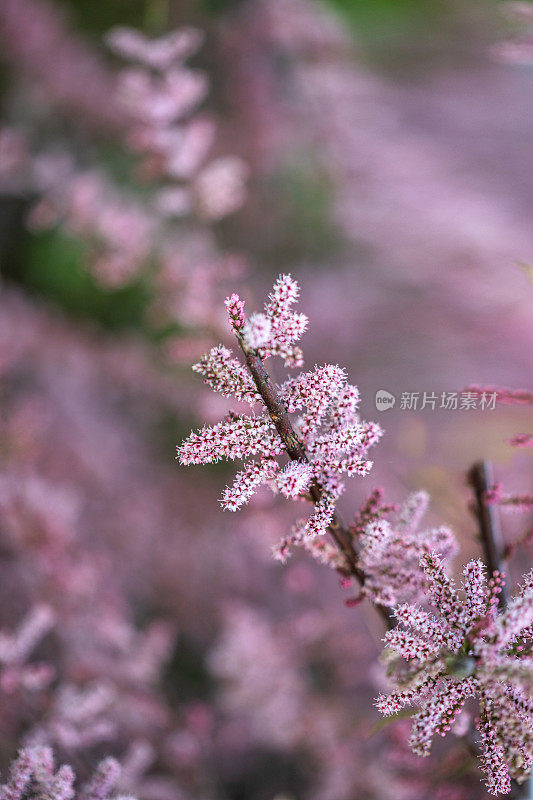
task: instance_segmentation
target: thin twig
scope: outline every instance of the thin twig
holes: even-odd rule
[[[238,335],[238,340],[245,357],[247,365],[255,384],[291,460],[310,463],[304,448],[297,435],[284,405],[280,398],[276,388],[269,375],[260,356],[252,349],[248,347],[242,336]],[[346,559],[350,574],[363,586],[366,579],[364,571],[359,567],[357,554],[354,548],[350,534],[335,514],[327,530]],[[395,619],[390,611],[384,606],[374,605],[389,629],[395,626]],[[318,503],[322,496],[322,488],[315,482],[310,488],[309,492],[314,503]]]
[[[475,497],[475,513],[478,520],[479,530],[485,561],[489,572],[492,573],[497,570],[502,571],[503,551],[503,545],[499,518],[496,506],[487,502],[486,493],[494,484],[492,465],[486,461],[474,463],[468,474],[468,480],[474,491]],[[508,593],[506,584],[504,582],[499,598],[499,605],[502,610],[508,601]]]

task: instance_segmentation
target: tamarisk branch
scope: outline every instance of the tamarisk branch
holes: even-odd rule
[[[237,338],[244,355],[250,373],[280,437],[291,460],[308,463],[307,454],[294,429],[288,414],[268,373],[260,356],[248,346],[242,334],[238,333]],[[358,565],[357,554],[353,546],[351,535],[341,523],[336,513],[327,530],[344,556],[349,567],[350,574],[357,579],[360,585],[364,586],[366,576],[364,572]],[[384,606],[376,605],[376,608],[383,619],[387,628],[392,629],[397,622],[390,610]],[[322,496],[322,490],[316,482],[309,487],[309,493],[313,502],[318,503]]]

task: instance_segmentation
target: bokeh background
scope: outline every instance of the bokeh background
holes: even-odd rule
[[[271,547],[286,532],[298,509],[261,494],[239,515],[223,514],[217,501],[233,466],[182,468],[175,461],[175,447],[192,427],[217,420],[232,404],[209,393],[189,366],[218,340],[231,344],[222,313],[224,296],[235,290],[259,307],[279,272],[291,272],[301,284],[301,308],[312,320],[303,342],[306,363],[339,362],[361,390],[363,415],[386,428],[370,477],[353,481],[341,508],[348,519],[377,484],[392,503],[423,487],[432,495],[429,524],[451,524],[463,548],[459,563],[480,552],[464,474],[475,459],[490,458],[499,479],[516,492],[532,492],[531,450],[509,447],[509,437],[533,430],[531,406],[497,405],[494,410],[402,409],[403,392],[461,392],[471,385],[531,388],[533,281],[533,51],[528,4],[465,1],[378,0],[0,0],[0,268],[0,663],[0,758],[2,773],[22,743],[47,743],[84,778],[104,754],[116,755],[124,766],[119,790],[145,800],[329,800],[485,797],[484,790],[460,740],[422,763],[407,754],[403,724],[380,731],[372,701],[382,678],[377,662],[381,622],[367,606],[347,607],[336,575],[296,554],[285,568],[271,559]],[[176,77],[167,71],[163,88],[146,84],[147,64],[133,65],[105,43],[116,26],[131,26],[149,37],[191,27],[204,35]],[[173,137],[165,118],[164,90],[181,110]],[[392,410],[375,409],[375,393],[384,388],[398,398]],[[529,523],[525,515],[503,519],[508,540]]]

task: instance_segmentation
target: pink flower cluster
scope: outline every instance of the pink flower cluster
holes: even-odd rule
[[[34,606],[12,634],[4,630],[0,631],[0,689],[9,694],[22,690],[32,692],[39,691],[51,683],[55,675],[53,668],[48,664],[42,662],[28,663],[32,652],[53,626],[54,622],[54,614],[52,609],[44,604]]]
[[[301,720],[305,699],[305,679],[298,667],[294,642],[280,632],[259,609],[236,603],[230,605],[225,611],[224,627],[209,655],[209,666],[212,672],[223,685],[223,704],[232,711],[248,712],[253,705],[252,734],[254,739],[282,748],[294,746],[296,738],[302,735]]]
[[[524,433],[522,434],[517,434],[508,440],[508,444],[514,447],[533,447],[533,434]]]
[[[292,529],[289,534],[281,539],[272,549],[273,558],[285,565],[294,547],[303,548],[311,557],[319,563],[341,573],[345,571],[347,566],[345,557],[334,544],[324,537],[309,537],[305,520],[300,520]],[[351,587],[351,579],[346,579],[346,588]]]
[[[28,225],[34,232],[56,226],[82,243],[87,268],[102,287],[114,290],[142,277],[148,280],[154,295],[148,311],[150,325],[160,324],[167,330],[177,323],[181,327],[216,327],[221,280],[233,280],[242,272],[243,258],[222,252],[209,231],[210,224],[238,209],[244,201],[247,168],[239,158],[227,155],[208,157],[216,142],[217,121],[198,107],[204,103],[209,88],[206,74],[188,67],[184,61],[198,49],[203,37],[199,31],[187,27],[153,40],[134,30],[121,28],[111,32],[107,41],[117,54],[136,63],[114,74],[110,72],[100,90],[102,117],[116,117],[115,141],[133,155],[130,186],[120,186],[102,167],[80,162],[63,144],[31,153],[29,142],[42,140],[43,136],[27,136],[19,121],[0,135],[0,155],[5,155],[0,171],[2,189],[22,191],[38,199],[28,215]],[[0,34],[12,39],[12,27],[17,24],[17,42],[22,43],[28,25],[31,41],[38,28],[30,21],[44,13],[49,4],[24,0],[22,15],[10,1],[7,16],[0,9]],[[39,61],[54,60],[57,35],[46,34],[37,54]],[[44,68],[32,71],[31,78],[41,90],[48,73]],[[86,85],[78,74],[78,96],[82,107]],[[172,342],[167,354],[175,358],[179,348]],[[168,218],[178,216],[184,222],[178,229]],[[12,112],[16,122],[21,111],[17,104]],[[19,60],[25,63],[30,57],[17,51]],[[57,74],[71,75],[66,65]]]
[[[297,301],[299,294],[299,288],[297,282],[288,275],[282,275],[277,280],[265,306],[264,313],[253,313],[243,328],[243,335],[248,346],[255,350],[264,359],[276,354],[284,359],[285,366],[295,367],[303,365],[303,356],[300,348],[294,344],[303,336],[308,324],[308,319],[305,314],[293,312],[292,305]],[[236,332],[241,330],[234,325]]]
[[[533,61],[533,11],[530,3],[522,0],[508,0],[500,6],[514,29],[514,36],[493,46],[493,53],[498,60],[517,65],[530,65]]]
[[[64,7],[48,0],[4,0],[0,5],[0,37],[2,60],[17,70],[15,91],[16,103],[20,102],[21,93],[27,92],[20,79],[28,79],[38,87],[39,106],[57,116],[57,112],[68,112],[77,125],[86,124],[91,128],[106,131],[119,130],[125,121],[117,105],[108,101],[115,89],[114,77],[99,54],[87,44],[81,36],[73,31],[68,24]]]
[[[499,483],[491,487],[485,493],[485,498],[488,505],[497,505],[509,511],[526,511],[533,508],[533,496],[529,494],[507,494],[502,491],[502,485]]]
[[[518,593],[503,612],[498,613],[498,599],[504,576],[498,572],[488,581],[482,561],[471,561],[465,566],[461,592],[445,573],[443,561],[433,552],[422,555],[421,564],[426,576],[429,599],[436,610],[437,615],[410,604],[399,605],[395,610],[396,619],[403,627],[388,631],[385,638],[387,660],[392,661],[392,675],[397,689],[391,694],[378,696],[377,707],[386,715],[396,714],[407,704],[421,707],[414,717],[410,741],[413,752],[428,756],[434,734],[445,736],[469,697],[478,697],[480,709],[478,724],[483,752],[482,763],[489,789],[493,794],[509,792],[511,777],[523,782],[529,775],[533,759],[533,706],[531,692],[533,613],[533,572],[526,575]],[[400,655],[407,663],[394,660]]]
[[[498,402],[505,405],[529,405],[533,404],[533,391],[522,389],[516,390],[507,388],[471,386],[469,389],[479,395],[490,393],[496,394]],[[533,447],[533,434],[529,433],[519,433],[507,440],[507,443],[514,447]],[[526,507],[530,507],[530,505],[526,503]],[[506,5],[513,5],[513,3],[509,3]],[[525,4],[515,4],[519,6]]]
[[[243,364],[237,359],[232,357],[232,352],[222,344],[211,349],[208,355],[204,355],[197,364],[192,367],[193,371],[203,375],[206,383],[215,391],[220,393],[224,396],[232,396],[239,401],[258,402],[260,398],[252,378]]]
[[[157,227],[156,217],[113,185],[104,174],[93,170],[77,171],[70,159],[59,159],[44,155],[34,160],[35,183],[44,196],[30,212],[29,224],[34,230],[47,229],[60,222],[64,231],[84,241],[87,246],[87,259],[95,277],[103,285],[109,288],[116,288],[128,283],[142,270],[151,255]]]
[[[486,395],[493,394],[497,394],[497,402],[507,405],[528,405],[533,404],[533,391],[524,389],[511,389],[506,387],[486,386],[471,385],[467,387],[466,391],[472,392],[480,396],[484,394]]]
[[[3,426],[0,477],[2,624],[0,632],[0,737],[3,743],[2,777],[8,760],[18,748],[52,748],[59,758],[73,764],[81,787],[102,755],[119,755],[122,767],[117,793],[168,800],[196,796],[192,787],[198,773],[207,770],[211,707],[205,709],[206,724],[194,724],[192,699],[172,708],[161,685],[176,641],[176,628],[184,629],[189,613],[180,611],[195,604],[201,622],[204,595],[188,584],[191,563],[205,563],[204,552],[213,553],[212,542],[193,545],[177,498],[170,500],[166,487],[176,488],[176,475],[165,474],[139,437],[141,413],[122,413],[129,402],[145,407],[147,425],[156,408],[184,408],[185,399],[173,383],[153,372],[153,360],[134,343],[114,343],[85,335],[40,306],[36,309],[6,288],[1,299],[0,343],[2,384],[11,390],[2,397]],[[179,572],[179,597],[172,612],[164,611],[155,598],[162,590],[169,551],[180,551],[175,567],[168,567],[172,587]],[[158,608],[142,625],[135,618],[133,609],[147,606],[136,600],[146,588]],[[136,467],[123,476],[113,465],[127,447]],[[149,588],[147,559],[157,561],[157,587]],[[110,406],[120,396],[125,401],[115,415]],[[182,544],[170,549],[167,531]],[[15,322],[22,329],[14,344],[12,334]],[[42,797],[33,786],[23,797]],[[32,384],[19,380],[22,374],[33,374]],[[115,536],[123,528],[128,537]],[[98,799],[108,800],[110,789]],[[150,549],[139,543],[150,541]],[[130,563],[136,570],[128,575]]]
[[[249,415],[231,413],[228,419],[190,435],[177,451],[182,464],[195,464],[258,456],[258,460],[249,460],[223,495],[222,504],[225,509],[235,511],[247,501],[259,486],[265,484],[291,498],[303,497],[313,485],[320,489],[320,497],[310,518],[297,524],[293,536],[295,542],[303,533],[313,536],[325,534],[333,519],[336,501],[344,490],[343,476],[367,475],[373,463],[367,459],[367,451],[381,437],[381,428],[375,423],[362,422],[357,413],[359,397],[357,388],[347,383],[344,371],[338,365],[325,365],[286,379],[277,389],[287,413],[296,415],[292,423],[307,459],[294,461],[283,468],[276,458],[284,452],[285,447],[272,419],[265,410]],[[300,349],[295,345],[307,326],[307,318],[291,309],[299,294],[297,283],[288,274],[278,277],[263,314],[253,315],[248,322],[244,319],[243,303],[236,294],[228,298],[226,304],[233,330],[254,353],[262,358],[279,355],[287,365],[300,365],[302,360]],[[260,399],[250,376],[226,347],[214,347],[194,368],[214,390],[254,406]],[[258,341],[259,329],[261,345],[256,347]]]
[[[418,525],[428,506],[429,496],[425,491],[412,493],[400,509],[396,520],[389,521],[383,515],[367,524],[359,538],[360,548],[359,557],[361,566],[367,576],[364,587],[365,594],[377,603],[388,606],[393,606],[400,602],[418,602],[423,599],[427,583],[426,576],[419,563],[422,554],[428,550],[434,550],[447,559],[452,557],[458,549],[453,532],[445,526],[424,530],[418,530]]]
[[[202,40],[201,32],[191,28],[174,31],[158,39],[148,39],[135,29],[117,28],[108,35],[108,45],[122,57],[135,62],[135,66],[124,70],[120,75],[118,98],[131,122],[128,140],[131,150],[144,156],[142,168],[146,174],[170,179],[171,183],[160,190],[156,199],[157,210],[164,216],[183,216],[192,212],[209,221],[226,216],[241,206],[245,197],[246,167],[240,159],[230,156],[221,157],[203,165],[215,139],[216,126],[212,119],[196,111],[205,98],[209,89],[205,73],[185,67],[184,61],[197,50]]]
[[[67,765],[63,765],[56,772],[52,750],[47,747],[30,747],[22,750],[12,765],[8,782],[0,786],[0,800],[24,800],[30,796],[36,800],[75,800],[108,800],[118,781],[121,771],[119,763],[113,758],[107,758],[100,762],[93,777],[77,793],[74,787],[75,775],[73,769]],[[115,800],[134,800],[133,798],[122,795]]]
[[[300,524],[295,527],[289,536],[285,537],[273,547],[274,557],[285,564],[293,547],[302,547],[317,561],[342,574],[341,587],[348,589],[352,587],[352,579],[346,576],[347,565],[345,557],[334,545],[323,538],[309,538],[305,533],[305,528]],[[375,489],[367,499],[355,517],[349,529],[350,536],[357,542],[368,528],[386,515],[398,510],[396,505],[383,503],[383,490]],[[378,593],[371,591],[372,579],[377,579],[377,570],[373,569],[373,574],[365,574],[365,584],[369,580],[368,590],[364,593],[376,603],[381,603],[381,598]],[[357,598],[349,598],[344,602],[349,606],[359,602],[364,598],[364,594],[360,594]],[[358,553],[359,564],[362,554]]]

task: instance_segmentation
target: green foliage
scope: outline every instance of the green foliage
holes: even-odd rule
[[[97,284],[84,266],[85,250],[82,243],[58,231],[51,231],[42,234],[28,236],[22,258],[17,268],[17,273],[9,276],[25,286],[31,291],[39,294],[58,306],[68,315],[95,320],[104,327],[113,330],[142,326],[143,315],[149,296],[149,290],[143,279],[116,290],[106,290]]]
[[[263,188],[265,213],[270,225],[269,236],[262,239],[266,250],[261,254],[268,260],[273,259],[279,267],[280,259],[287,264],[302,258],[316,258],[331,253],[339,247],[339,233],[331,219],[331,190],[330,179],[317,163],[313,153],[291,153],[290,158],[270,175]]]
[[[327,4],[335,8],[351,27],[358,43],[370,61],[392,75],[400,78],[404,70],[410,78],[422,76],[427,70],[471,54],[476,42],[485,40],[497,16],[498,0],[451,0],[441,3],[435,3],[424,0],[326,0]],[[425,67],[421,71],[421,61]]]
[[[423,0],[328,0],[329,4],[337,8],[350,23],[354,25],[358,32],[363,36],[369,36],[382,38],[393,35],[398,36],[408,32],[421,23],[437,15],[436,5]]]
[[[66,8],[70,19],[79,30],[92,34],[100,39],[102,34],[115,25],[131,25],[137,27],[142,27],[145,19],[147,0],[102,0],[61,0],[61,4]]]
[[[207,13],[214,14],[222,14],[229,11],[230,12],[239,5],[243,5],[246,0],[199,0],[199,4]]]

